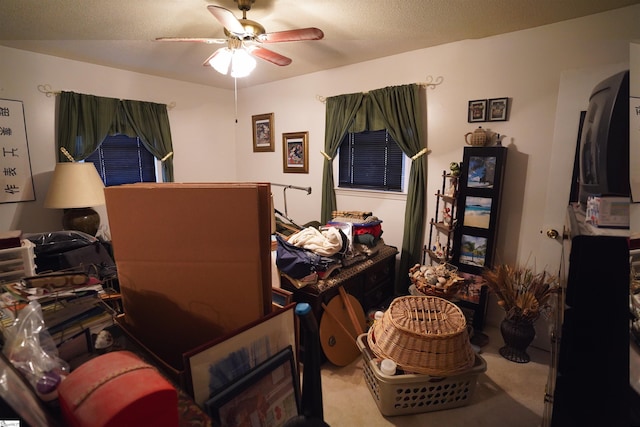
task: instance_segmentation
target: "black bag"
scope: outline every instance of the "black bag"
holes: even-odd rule
[[[337,261],[334,259],[317,254],[312,251],[292,245],[279,235],[276,235],[278,243],[277,250],[276,265],[280,271],[295,279],[301,279],[315,272],[320,272],[325,271]]]

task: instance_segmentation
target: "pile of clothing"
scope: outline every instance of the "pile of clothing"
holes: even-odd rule
[[[375,255],[384,244],[382,237],[382,221],[370,212],[352,211],[333,211],[331,220],[325,226],[304,228],[286,238],[276,234],[278,242],[276,264],[281,273],[287,277],[291,283],[300,288],[309,284],[315,284],[318,279],[324,279],[337,272],[340,268],[355,264]]]

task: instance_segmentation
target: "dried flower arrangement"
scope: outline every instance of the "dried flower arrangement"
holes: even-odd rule
[[[542,313],[550,309],[551,303],[550,297],[559,291],[557,278],[545,272],[537,273],[531,268],[519,266],[515,267],[503,264],[490,269],[486,269],[482,274],[488,286],[489,290],[497,296],[499,305],[505,310],[506,318],[517,322],[535,322]]]

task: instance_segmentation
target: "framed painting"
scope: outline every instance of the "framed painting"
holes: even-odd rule
[[[472,196],[466,196],[465,201],[465,206],[463,220],[463,226],[488,229],[490,224],[492,202],[492,198]]]
[[[248,372],[226,389],[206,401],[205,406],[206,411],[216,426],[234,426],[255,425],[279,427],[300,414],[300,385],[292,347],[287,347],[269,359]]]
[[[283,172],[288,173],[308,173],[308,132],[297,132],[293,133],[283,133]]]
[[[505,97],[506,98],[496,98],[488,100],[488,121],[507,121],[509,99]]]
[[[496,158],[495,156],[470,156],[468,160],[467,183],[467,188],[485,188],[489,189],[493,188],[495,178]]]
[[[295,304],[290,304],[281,309],[276,309],[263,318],[246,326],[231,334],[197,348],[184,355],[184,362],[186,369],[186,381],[187,391],[193,398],[196,404],[203,406],[212,396],[220,393],[258,365],[268,360],[281,350],[288,347],[297,348],[297,334],[294,313]]]
[[[475,100],[469,101],[468,106],[468,122],[482,122],[486,121],[487,113],[487,99],[481,100]]]
[[[463,234],[461,235],[459,263],[477,267],[484,267],[486,264],[488,238],[483,236],[476,236],[468,234]]]
[[[252,116],[253,142],[253,152],[271,152],[275,151],[274,138],[274,113],[267,113],[269,114],[256,115]]]

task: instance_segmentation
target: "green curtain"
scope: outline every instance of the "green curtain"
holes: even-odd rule
[[[139,136],[143,144],[154,156],[162,161],[163,181],[168,182],[173,182],[173,159],[172,144],[167,109],[166,105],[153,103],[127,100],[123,100],[121,103],[122,108],[126,115],[127,123],[133,131],[123,132],[130,136]]]
[[[325,142],[325,158],[323,173],[323,193],[321,217],[323,224],[331,219],[331,212],[336,209],[336,202],[333,179],[332,160],[346,132],[357,132],[387,129],[404,153],[412,159],[407,195],[401,256],[395,283],[395,291],[397,295],[407,294],[409,284],[408,273],[409,267],[422,260],[425,206],[426,168],[424,144],[422,140],[422,122],[423,114],[420,101],[420,86],[415,84],[401,86],[389,87],[372,91],[367,94],[351,94],[327,98]]]
[[[58,162],[69,161],[59,148],[65,148],[75,160],[82,160],[89,156],[102,142],[109,134],[117,113],[118,103],[117,99],[92,96],[68,92],[61,92],[59,96],[58,129],[57,133],[58,151]]]
[[[173,182],[173,151],[168,115],[166,105],[139,101],[124,100],[67,92],[61,92],[59,96],[58,131],[58,148],[64,147],[75,160],[83,160],[96,150],[108,135],[124,134],[130,137],[139,137],[149,152],[162,162],[163,182]],[[60,151],[58,157],[59,161],[67,161],[66,156]]]
[[[345,134],[346,134],[361,104],[364,96],[361,92],[356,94],[349,94],[326,98],[325,146],[323,154],[325,157],[323,168],[323,179],[321,207],[321,223],[325,224],[332,219],[332,212],[336,210],[337,206],[334,188],[333,169],[333,159]]]
[[[424,145],[422,138],[423,134],[422,123],[423,114],[420,101],[420,87],[416,84],[392,87],[370,91],[372,102],[380,112],[386,128],[405,154],[412,159],[408,186],[401,256],[395,283],[396,294],[401,295],[407,293],[409,284],[408,271],[410,267],[421,261],[424,241],[425,213],[426,163],[422,152]]]

